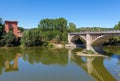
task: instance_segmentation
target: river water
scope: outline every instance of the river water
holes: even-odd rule
[[[106,56],[104,57],[84,57],[78,56],[74,53],[79,50],[79,51],[83,50],[81,48],[77,49],[56,49],[44,48],[36,47],[32,47],[30,48],[23,48],[25,49],[19,48],[1,48],[0,51],[0,81],[120,81],[120,47],[104,47],[104,51],[106,52]]]

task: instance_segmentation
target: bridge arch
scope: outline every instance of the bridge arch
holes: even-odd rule
[[[86,42],[86,40],[84,36],[80,35],[73,35],[71,38],[71,42],[76,45],[80,43],[76,43],[76,41],[80,42],[85,44]]]
[[[85,43],[87,51],[88,50],[94,50],[93,46],[96,45],[102,44],[103,43],[107,40],[115,36],[120,36],[120,31],[101,31],[97,32],[78,32],[68,33],[68,44],[65,46],[77,46],[72,42],[79,38],[81,38],[87,43]]]
[[[102,44],[109,39],[115,37],[115,36],[120,37],[120,35],[116,34],[111,34],[113,35],[109,34],[107,35],[101,35],[97,37],[97,38],[93,40],[91,45],[94,46],[94,45],[98,45]]]

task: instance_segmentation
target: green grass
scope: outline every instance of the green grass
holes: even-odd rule
[[[83,53],[88,54],[95,54],[94,51],[90,50],[83,50]]]

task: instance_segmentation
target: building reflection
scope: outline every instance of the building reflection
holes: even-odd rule
[[[15,49],[17,50],[13,49],[7,49],[7,50],[5,49],[0,52],[3,54],[0,54],[1,55],[0,58],[0,74],[5,71],[5,72],[18,71],[19,69],[18,62],[20,57],[22,56],[23,60],[28,62],[30,64],[34,64],[38,63],[38,64],[40,63],[46,65],[55,65],[66,66],[68,63],[67,50],[58,50],[60,49],[53,50],[49,49],[51,50],[47,49],[49,50],[40,50],[37,48],[31,48],[33,49],[29,48],[25,48],[27,49],[22,49],[20,52],[20,49]]]
[[[7,54],[3,54],[5,55],[0,54],[0,74],[2,74],[5,70],[5,72],[18,71],[19,70],[18,63],[19,57],[22,55],[18,53],[17,54],[13,54],[9,53],[9,55]]]
[[[103,61],[104,63],[104,57],[87,57],[77,56],[69,51],[69,54],[68,55],[72,56],[68,59],[70,59],[76,63],[77,64],[83,69],[90,75],[95,79],[98,81],[117,81],[109,72],[105,67]]]
[[[5,54],[1,55],[3,54],[0,54],[0,74],[3,70],[4,67],[5,71],[5,72],[18,71],[19,69],[18,62],[20,57],[22,56],[23,60],[26,61],[31,64],[37,63],[40,64],[40,63],[46,65],[54,65],[52,64],[56,65],[56,64],[61,66],[65,66],[73,61],[74,62],[84,70],[90,75],[98,81],[116,81],[116,80],[109,72],[105,67],[104,64],[104,57],[85,57],[75,56],[77,55],[71,52],[74,49],[67,50],[69,51],[65,50],[48,50],[50,49],[46,50],[41,50],[34,48],[36,49],[31,48],[33,49],[28,49],[22,50],[19,54],[17,50],[16,49],[16,53],[14,50],[6,52],[0,52]],[[114,57],[116,57],[115,55]],[[120,59],[119,57],[118,59]]]
[[[14,59],[13,60],[11,64],[11,61],[7,60],[4,62],[5,71],[7,72],[12,71],[18,71],[19,69],[18,64],[18,60],[21,55],[22,54],[16,54]]]

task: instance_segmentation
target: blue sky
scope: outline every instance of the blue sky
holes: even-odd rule
[[[19,22],[18,25],[25,28],[30,28],[37,27],[38,24],[41,19],[48,18],[57,18],[62,17],[68,20],[68,22],[72,22],[76,24],[77,27],[96,27],[94,26],[101,27],[112,27],[120,21],[120,0],[0,0],[0,17],[4,20],[16,20]]]

